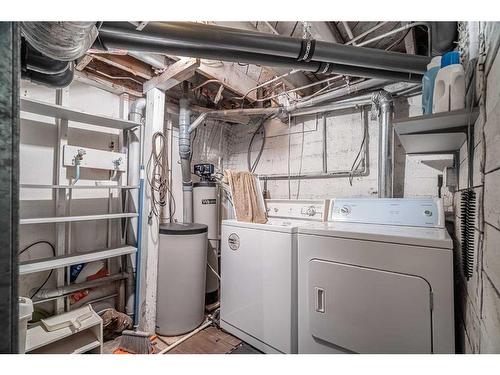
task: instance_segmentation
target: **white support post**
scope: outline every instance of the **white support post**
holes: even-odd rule
[[[66,169],[63,165],[63,152],[64,148],[68,143],[68,120],[56,119],[57,131],[57,143],[55,152],[54,185],[68,185]],[[66,255],[68,246],[65,227],[71,223],[56,223],[56,230],[55,244],[56,252],[56,256]],[[66,206],[67,196],[71,191],[68,189],[55,189],[55,211],[56,216],[66,216]],[[56,90],[56,104],[63,106],[67,105],[69,100],[69,88],[65,88]],[[62,287],[65,283],[65,274],[66,270],[63,268],[55,270],[56,280],[56,287]],[[55,302],[55,309],[57,314],[63,313],[65,308],[64,298],[58,298]]]
[[[144,186],[144,200],[142,222],[141,272],[140,317],[140,329],[149,332],[154,332],[155,328],[156,313],[157,271],[157,266],[159,238],[159,222],[154,216],[149,222],[148,215],[151,210],[152,202],[150,190],[146,179]],[[163,132],[164,123],[165,101],[165,93],[159,89],[153,88],[147,92],[146,117],[144,135],[144,163],[146,164],[152,149],[152,137],[155,132]]]

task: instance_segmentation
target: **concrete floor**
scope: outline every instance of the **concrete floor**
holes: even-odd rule
[[[196,334],[184,342],[173,349],[167,354],[259,354],[260,352],[237,338],[222,330],[214,326],[210,326]],[[157,353],[182,338],[183,336],[158,336],[153,342]],[[103,350],[103,354],[112,354],[119,346],[120,336],[115,339],[104,343]]]

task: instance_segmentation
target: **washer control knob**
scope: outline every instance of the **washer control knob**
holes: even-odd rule
[[[340,210],[341,213],[346,216],[350,214],[351,210],[351,208],[349,206],[345,205],[341,207]]]
[[[429,217],[433,216],[433,212],[430,210],[425,210],[424,213],[425,216]]]
[[[316,210],[314,206],[309,206],[306,211],[306,214],[309,216],[315,216],[316,212]]]

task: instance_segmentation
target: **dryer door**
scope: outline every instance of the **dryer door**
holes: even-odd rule
[[[408,275],[319,260],[310,260],[308,270],[308,302],[311,334],[321,344],[350,352],[363,353],[432,353],[431,294],[429,284],[422,278]]]

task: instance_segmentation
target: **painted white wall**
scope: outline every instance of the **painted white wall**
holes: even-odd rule
[[[361,145],[363,130],[363,120],[368,122],[369,175],[364,177],[355,177],[350,185],[348,178],[315,179],[290,182],[290,193],[288,180],[268,181],[267,188],[272,198],[312,199],[338,197],[377,196],[378,192],[377,174],[378,162],[378,141],[379,129],[378,120],[372,117],[368,109],[363,116],[359,110],[337,111],[327,116],[327,157],[328,172],[339,170],[350,170]],[[323,163],[322,144],[322,123],[320,117],[310,116],[304,120],[290,121],[290,173],[296,173],[300,171],[304,173],[321,172]],[[256,170],[256,174],[286,174],[288,170],[288,124],[276,120],[266,123],[267,140],[260,162]],[[425,196],[437,196],[437,175],[443,172],[425,164],[430,158],[422,155],[403,156],[398,162],[403,164],[404,172],[404,197]],[[227,168],[243,170],[247,170],[247,149],[252,134],[255,128],[238,125],[233,128]],[[403,101],[395,100],[395,118],[421,115],[421,97],[417,96]],[[252,156],[254,158],[260,145],[260,136],[252,147]],[[449,159],[448,155],[431,159]],[[445,202],[451,208],[451,199]]]
[[[22,113],[20,132],[20,184],[55,184],[55,151],[57,143],[57,129],[53,118]],[[76,82],[69,87],[69,100],[67,106],[89,112],[116,117],[120,115],[120,98],[108,92]],[[114,143],[114,150],[119,152],[118,131],[89,125],[69,122],[68,144],[110,151],[110,144]],[[71,249],[75,252],[83,252],[105,248],[107,236],[106,221],[71,223]],[[20,189],[20,218],[54,216],[55,210],[54,191],[49,189]],[[106,213],[108,208],[108,190],[74,190],[70,214],[77,215],[97,213]],[[38,240],[46,240],[55,243],[55,224],[20,225],[20,249]],[[22,81],[21,96],[55,104],[56,90]],[[47,272],[22,276],[20,282],[20,295],[28,295],[31,289],[40,285],[47,276]],[[91,169],[82,169],[80,184],[92,185],[109,179],[110,175],[107,171]],[[50,248],[45,245],[37,245],[21,255],[20,261],[52,256]],[[117,222],[113,222],[113,244],[118,244]],[[68,179],[60,184],[70,184],[75,171],[68,167]],[[119,210],[118,199],[113,199],[113,209]],[[53,276],[46,287],[55,287],[55,280]],[[42,306],[50,311],[52,304],[48,303]]]

